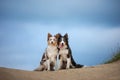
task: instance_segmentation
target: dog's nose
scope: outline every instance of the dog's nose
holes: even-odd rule
[[[64,44],[65,43],[62,43],[62,47]]]
[[[50,43],[53,44],[53,41]]]

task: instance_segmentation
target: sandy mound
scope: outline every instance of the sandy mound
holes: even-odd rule
[[[117,62],[109,64],[100,65],[92,67],[88,67],[77,69],[64,70],[54,71],[49,71],[39,72],[31,71],[27,71],[12,69],[4,68],[0,68],[0,80],[120,80],[120,61],[117,61]]]

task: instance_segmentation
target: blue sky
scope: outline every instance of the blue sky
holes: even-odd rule
[[[47,45],[47,33],[49,32],[54,35],[55,34],[59,32],[59,33],[63,34],[68,33],[69,37],[69,43],[71,47],[75,61],[78,63],[90,66],[100,64],[109,59],[117,49],[119,47],[120,41],[120,11],[119,7],[120,1],[118,0],[22,0],[18,1],[14,0],[8,1],[10,0],[1,0],[0,3],[0,66],[2,67],[17,68],[15,69],[31,70],[35,69],[39,64],[39,62],[44,51]]]

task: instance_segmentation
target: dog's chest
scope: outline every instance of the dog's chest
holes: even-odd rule
[[[63,56],[61,57],[63,58],[67,58],[67,56],[69,53],[68,54],[68,49],[64,49],[59,51],[59,55]]]
[[[57,56],[58,51],[57,47],[48,47],[47,50],[47,54],[49,57],[53,57]]]

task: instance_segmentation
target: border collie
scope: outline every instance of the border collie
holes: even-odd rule
[[[77,64],[76,63],[73,58],[71,49],[70,49],[68,41],[68,34],[66,33],[63,37],[60,33],[59,36],[58,42],[59,54],[59,69],[64,69],[75,68],[79,68],[83,67],[83,65]]]
[[[37,71],[42,71],[46,70],[51,71],[55,70],[55,66],[57,61],[58,49],[57,44],[59,35],[57,34],[54,36],[52,36],[49,32],[48,35],[47,39],[48,45],[44,53],[40,62],[40,66],[36,69],[34,70]]]

